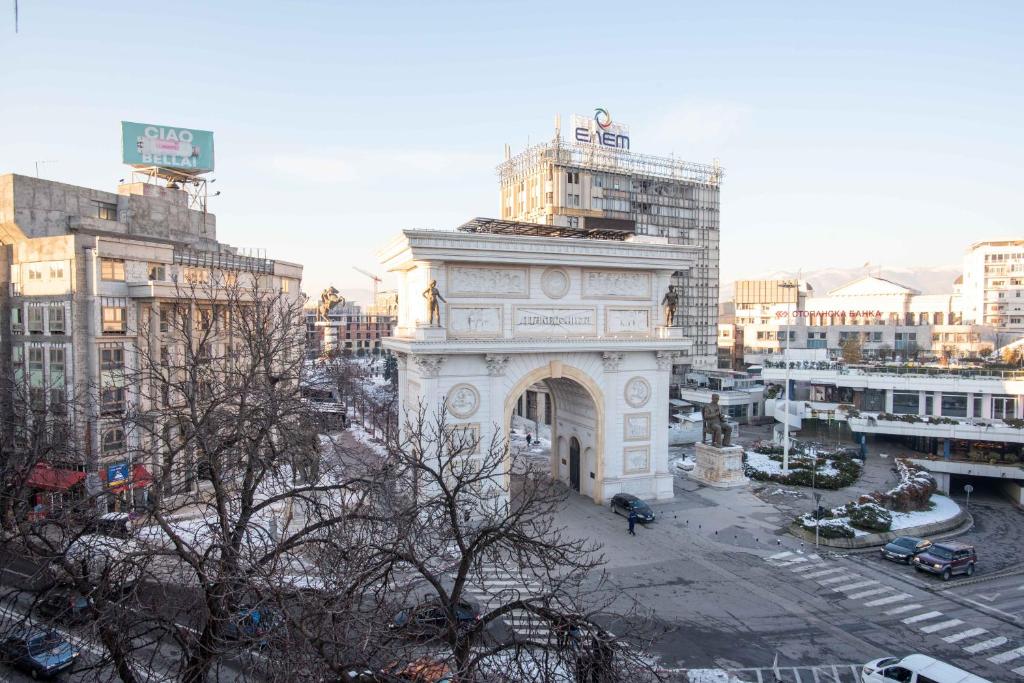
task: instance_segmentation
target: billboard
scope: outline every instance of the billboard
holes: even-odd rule
[[[107,483],[110,488],[123,486],[129,481],[129,464],[126,462],[107,465]]]
[[[166,168],[192,174],[198,174],[214,170],[213,132],[187,128],[173,127],[122,121],[122,141],[123,163],[135,166]]]

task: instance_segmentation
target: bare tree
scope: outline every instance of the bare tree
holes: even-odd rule
[[[392,522],[376,531],[376,554],[388,559],[395,584],[406,588],[396,594],[394,609],[405,608],[409,627],[415,627],[417,609],[444,615],[434,635],[441,646],[436,655],[462,680],[584,680],[588,681],[643,680],[654,673],[640,658],[646,644],[641,636],[628,644],[610,635],[611,623],[630,623],[631,633],[643,634],[649,622],[633,604],[614,604],[621,596],[607,587],[599,543],[572,536],[557,522],[568,490],[498,436],[483,444],[475,430],[450,421],[444,409],[431,415],[424,408],[405,418],[402,438],[391,444],[392,487],[381,487],[383,506]],[[473,610],[474,595],[484,597]],[[518,628],[507,629],[506,622],[518,623]]]

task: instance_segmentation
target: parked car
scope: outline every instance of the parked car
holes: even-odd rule
[[[943,580],[949,580],[953,574],[964,574],[971,577],[974,573],[977,560],[975,548],[967,544],[956,542],[943,542],[934,544],[913,558],[912,563],[916,570],[927,572],[941,576]]]
[[[898,562],[910,564],[914,556],[924,551],[933,544],[930,540],[913,537],[902,536],[896,538],[881,548],[880,552],[883,558]]]
[[[131,517],[128,513],[120,512],[113,512],[104,514],[89,521],[86,526],[86,532],[119,538],[128,538],[132,533],[133,526]]]
[[[913,654],[902,658],[890,657],[873,660],[863,666],[861,679],[863,683],[990,683],[993,682],[928,656],[919,654]]]
[[[62,636],[53,630],[38,628],[27,628],[10,635],[0,642],[0,654],[6,662],[29,673],[33,678],[44,677],[52,677],[71,668],[80,653]]]
[[[445,628],[448,622],[444,608],[437,600],[431,599],[412,607],[402,610],[396,614],[389,625],[392,630],[401,630],[414,635],[432,635]],[[471,628],[480,618],[479,608],[467,601],[460,601],[456,606],[454,611],[457,624],[459,628]]]
[[[61,586],[57,586],[49,590],[40,597],[35,606],[35,610],[39,615],[60,623],[72,624],[85,622],[91,618],[92,600],[73,588]]]
[[[631,494],[625,493],[617,493],[611,500],[611,510],[617,514],[622,514],[628,516],[631,511],[636,511],[639,522],[644,523],[654,522],[655,516],[652,510],[647,503]]]
[[[239,609],[228,622],[224,634],[225,638],[231,640],[255,642],[262,646],[266,646],[273,635],[281,631],[284,626],[283,616],[276,611],[267,607],[258,607],[246,606]]]

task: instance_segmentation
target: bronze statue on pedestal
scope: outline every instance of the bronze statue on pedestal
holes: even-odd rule
[[[431,280],[428,288],[423,292],[423,296],[427,301],[429,316],[429,324],[433,326],[435,318],[437,319],[437,325],[440,326],[439,301],[447,303],[443,296],[439,293],[436,280]]]
[[[335,287],[330,286],[321,293],[317,311],[317,321],[327,321],[329,313],[334,306],[338,304],[344,305],[346,300]]]
[[[703,407],[702,412],[704,434],[710,433],[712,436],[712,445],[717,447],[730,446],[732,427],[728,425],[719,405],[719,394],[712,394],[711,399],[711,403]]]
[[[664,296],[661,303],[664,308],[665,319],[664,324],[665,327],[672,327],[674,323],[674,318],[678,304],[678,296],[673,285],[669,285],[668,291]]]

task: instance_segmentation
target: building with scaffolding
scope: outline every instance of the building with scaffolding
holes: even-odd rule
[[[672,158],[631,153],[628,129],[612,122],[603,109],[592,119],[575,116],[568,142],[562,138],[560,120],[551,141],[535,145],[514,156],[506,145],[505,160],[498,167],[502,219],[580,229],[668,238],[668,243],[698,247],[696,264],[676,272],[671,281],[682,295],[674,323],[682,327],[684,336],[693,340],[692,355],[682,360],[689,366],[715,368],[719,282],[720,185],[724,174],[719,165],[687,162]],[[677,378],[686,368],[676,367]]]
[[[91,463],[70,460],[40,463],[29,476],[28,486],[38,492],[35,503],[58,506],[65,490],[85,479],[89,488],[122,495],[126,487],[114,488],[114,473],[133,482],[134,503],[141,502],[153,463],[132,461],[144,436],[125,427],[124,414],[145,405],[144,392],[124,380],[137,363],[137,348],[176,353],[171,321],[217,331],[222,323],[219,305],[225,301],[228,281],[243,287],[252,284],[297,302],[303,267],[239,250],[217,240],[215,216],[206,211],[205,191],[198,206],[192,178],[159,185],[151,175],[148,182],[122,183],[114,193],[14,174],[0,175],[0,315],[0,376],[14,380],[1,384],[0,403],[6,416],[24,394],[35,414],[68,415],[80,442],[72,444],[68,452],[94,454]],[[196,471],[175,474],[197,486]],[[226,352],[220,339],[213,353]]]

